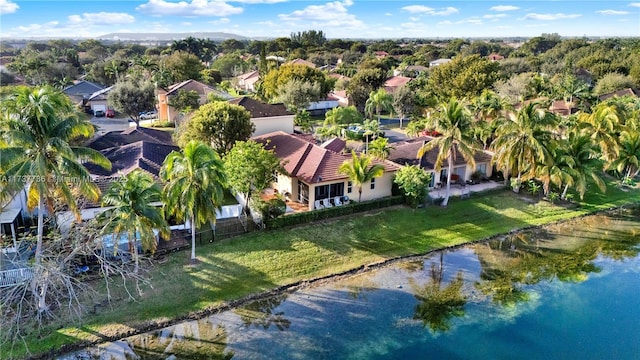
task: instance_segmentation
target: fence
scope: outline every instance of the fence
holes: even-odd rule
[[[33,270],[30,268],[18,268],[20,269],[15,269],[0,271],[0,288],[15,286],[20,284],[28,280],[32,279],[33,275]]]

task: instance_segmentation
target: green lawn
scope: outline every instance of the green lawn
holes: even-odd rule
[[[640,189],[624,190],[611,186],[606,195],[592,194],[576,205],[566,206],[553,205],[545,201],[533,202],[527,196],[505,191],[473,196],[466,200],[454,199],[447,208],[431,206],[423,209],[394,208],[296,228],[265,232],[256,232],[222,242],[201,246],[196,250],[201,263],[193,267],[188,265],[188,251],[173,254],[150,270],[154,288],[146,288],[143,298],[136,301],[119,300],[113,303],[112,308],[104,308],[98,315],[88,316],[82,326],[61,328],[39,339],[28,339],[30,350],[37,353],[62,344],[121,334],[150,321],[160,321],[180,317],[248,295],[303,280],[337,273],[394,257],[424,253],[447,246],[469,242],[515,229],[552,222],[627,203],[640,201]],[[18,349],[18,356],[23,355],[23,349]]]

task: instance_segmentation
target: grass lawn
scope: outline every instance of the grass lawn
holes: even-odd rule
[[[476,195],[464,200],[454,199],[447,208],[430,206],[424,209],[394,208],[295,228],[264,232],[255,232],[236,238],[202,246],[196,249],[200,264],[188,266],[188,251],[169,255],[164,263],[157,263],[150,271],[154,288],[147,288],[142,298],[136,301],[124,300],[115,301],[110,308],[103,308],[97,315],[87,316],[81,326],[60,328],[38,339],[27,339],[31,351],[37,353],[81,340],[98,340],[103,336],[119,335],[149,322],[173,319],[255,293],[298,281],[341,272],[367,264],[399,256],[424,253],[447,246],[469,242],[515,229],[557,221],[640,200],[640,189],[625,190],[610,186],[606,195],[591,194],[575,206],[554,205],[544,201],[534,202],[528,197],[507,191]],[[24,350],[15,347],[15,356],[22,356]],[[0,357],[8,355],[5,348]]]

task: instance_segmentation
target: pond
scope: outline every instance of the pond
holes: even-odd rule
[[[370,272],[254,302],[240,308],[59,357],[59,359],[91,358],[188,359],[393,359],[440,358],[455,359],[505,359],[594,358],[637,359],[640,351],[640,222],[633,216],[610,217],[598,215],[536,231],[518,233],[490,241],[432,254],[416,260],[398,262]]]

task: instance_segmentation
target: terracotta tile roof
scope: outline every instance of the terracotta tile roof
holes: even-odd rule
[[[296,136],[279,131],[252,138],[255,141],[264,144],[266,149],[272,149],[281,160],[285,169],[291,177],[296,177],[309,184],[346,179],[345,175],[338,174],[338,169],[342,163],[351,159],[351,155],[343,155],[318,146]],[[374,160],[375,164],[382,164],[387,172],[397,171],[398,166],[390,162]]]
[[[113,131],[97,137],[89,141],[85,146],[99,151],[114,147],[122,146],[137,142],[142,141],[167,145],[174,145],[171,133],[166,131],[142,127],[131,127],[122,131]]]
[[[292,113],[288,111],[283,103],[277,104],[270,104],[261,102],[250,97],[243,97],[230,100],[229,99],[229,103],[242,106],[251,113],[251,118],[271,117],[293,115]]]
[[[606,94],[600,95],[599,97],[600,101],[608,99],[612,97],[633,96],[637,96],[633,89],[627,88],[625,89],[614,92]]]
[[[112,170],[106,170],[98,166],[88,163],[84,165],[90,173],[99,177],[118,177],[120,173],[125,175],[136,169],[141,169],[158,178],[160,169],[167,155],[173,151],[179,151],[178,147],[171,145],[167,145],[142,141],[138,141],[127,145],[108,148],[100,151],[105,157],[111,161],[112,166]]]
[[[299,59],[295,59],[284,64],[282,65],[304,65],[312,68],[316,68],[316,66],[314,63],[298,58]]]
[[[334,138],[326,141],[320,145],[321,147],[326,149],[337,153],[341,153],[344,149],[346,145],[346,142],[340,138],[336,137]]]
[[[556,114],[566,116],[571,114],[576,109],[573,103],[564,101],[565,100],[554,100],[551,105],[549,109],[552,112]]]
[[[433,170],[434,168],[438,153],[438,149],[436,148],[432,149],[428,152],[420,159],[418,159],[417,154],[422,145],[430,140],[430,138],[423,138],[413,139],[403,143],[394,144],[395,148],[391,150],[388,160],[401,165],[420,165],[420,167],[426,170]],[[486,163],[491,161],[491,156],[483,151],[476,151],[474,155],[474,159],[476,163]],[[467,164],[462,155],[458,153],[456,148],[456,159],[453,166]],[[444,163],[443,167],[447,165]]]
[[[243,80],[246,80],[253,77],[259,77],[259,71],[257,70],[252,71],[238,76],[236,77]]]
[[[170,86],[167,90],[167,95],[172,95],[176,94],[180,90],[191,91],[195,91],[201,95],[205,95],[210,92],[214,91],[214,88],[200,82],[190,79],[180,83],[174,84]]]

